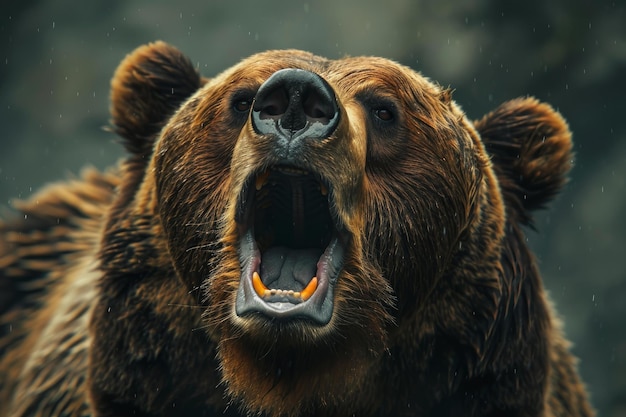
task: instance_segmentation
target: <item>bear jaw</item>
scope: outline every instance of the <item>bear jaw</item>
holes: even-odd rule
[[[239,231],[239,260],[241,267],[240,284],[237,291],[235,310],[237,316],[242,317],[257,314],[273,319],[292,319],[305,320],[318,325],[327,325],[332,318],[334,307],[334,286],[342,269],[346,245],[350,239],[330,207],[334,206],[329,188],[325,181],[316,181],[316,176],[303,170],[284,166],[277,166],[258,175],[251,175],[240,194],[236,219]],[[292,221],[283,221],[285,217]]]

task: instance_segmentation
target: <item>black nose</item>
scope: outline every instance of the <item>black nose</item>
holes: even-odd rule
[[[291,139],[302,136],[318,138],[325,138],[331,135],[338,125],[339,114],[334,92],[328,83],[318,75],[308,71],[297,69],[283,69],[273,74],[259,89],[256,95],[252,113],[252,123],[256,132],[262,134],[279,134]]]

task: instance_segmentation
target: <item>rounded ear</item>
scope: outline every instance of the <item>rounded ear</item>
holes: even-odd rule
[[[531,211],[544,207],[562,188],[567,181],[567,176],[573,164],[571,133],[567,124],[563,117],[549,105],[532,98],[518,98],[504,103],[475,123],[476,128],[481,136],[486,149],[490,155],[508,207],[515,209],[521,222],[528,224],[532,223]]]
[[[205,83],[193,66],[190,60],[177,49],[160,41],[141,46],[125,57],[118,67],[111,82],[111,110],[113,130],[125,139],[123,144],[132,154],[144,156],[151,154],[154,139],[171,115],[178,109],[180,105]]]

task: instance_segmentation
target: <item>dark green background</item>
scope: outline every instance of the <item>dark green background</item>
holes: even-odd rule
[[[565,328],[581,361],[580,368],[591,390],[594,403],[604,416],[626,416],[626,45],[626,7],[622,1],[539,1],[509,2],[495,1],[333,0],[311,1],[131,1],[23,0],[3,3],[0,7],[0,206],[7,206],[12,197],[26,198],[50,180],[65,178],[87,164],[103,167],[121,158],[122,150],[113,136],[100,129],[108,122],[108,82],[118,62],[137,45],[157,39],[169,41],[187,53],[205,76],[215,74],[253,52],[274,48],[297,47],[333,58],[349,55],[380,55],[399,61],[456,90],[454,96],[471,118],[477,118],[506,99],[529,94],[553,104],[567,118],[574,133],[577,161],[570,184],[551,209],[538,216],[539,233],[529,232],[528,239],[537,252],[547,287],[566,323]]]

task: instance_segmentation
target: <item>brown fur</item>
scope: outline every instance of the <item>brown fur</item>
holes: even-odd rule
[[[534,259],[525,242],[523,225],[532,225],[532,210],[543,207],[563,186],[572,161],[570,133],[563,118],[549,106],[530,98],[508,101],[476,123],[469,121],[447,91],[406,67],[381,58],[349,58],[333,61],[299,51],[271,51],[255,55],[209,80],[200,77],[179,50],[160,42],[141,47],[122,62],[112,82],[112,128],[123,137],[130,155],[113,174],[87,173],[79,180],[49,188],[17,207],[24,216],[0,225],[0,415],[195,416],[259,414],[269,416],[593,416],[573,358],[546,295]],[[315,173],[330,185],[329,207],[348,235],[341,272],[334,287],[332,316],[325,325],[299,317],[275,319],[262,314],[237,315],[234,307],[244,268],[240,261],[242,229],[238,205],[250,178],[280,163],[275,137],[258,134],[246,113],[234,111],[237,103],[248,102],[271,75],[283,68],[301,68],[323,77],[336,96],[339,123],[327,138],[303,140],[298,167]],[[392,121],[376,119],[379,109],[392,111]]]

